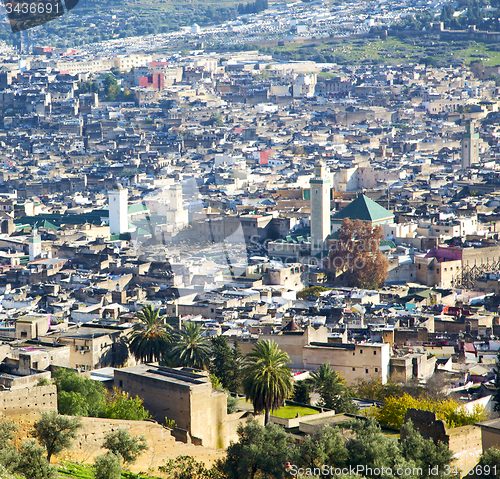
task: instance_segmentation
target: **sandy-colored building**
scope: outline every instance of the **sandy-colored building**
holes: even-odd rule
[[[290,367],[296,369],[318,369],[322,363],[329,363],[333,369],[339,372],[345,377],[348,384],[354,383],[359,379],[366,379],[375,377],[385,383],[389,377],[390,345],[386,343],[337,343],[329,342],[327,335],[327,327],[314,328],[310,326],[303,330],[283,331],[278,334],[260,334],[258,340],[271,340],[276,342],[283,351],[287,352],[291,360]],[[237,339],[243,354],[249,354],[258,339],[246,340],[242,339]]]
[[[177,433],[186,435],[182,439],[213,448],[222,448],[228,446],[227,431],[227,393],[213,389],[209,377],[188,369],[175,369],[155,366],[148,364],[142,364],[137,366],[114,370],[114,385],[133,396],[138,396],[143,399],[145,407],[158,422],[164,423],[167,418],[175,421]]]

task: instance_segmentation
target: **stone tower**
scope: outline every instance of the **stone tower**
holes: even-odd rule
[[[331,180],[326,171],[326,167],[321,160],[314,166],[314,176],[310,181],[311,220],[311,249],[312,253],[323,251],[325,239],[331,233],[330,204]]]
[[[467,126],[465,134],[462,136],[461,145],[461,164],[462,170],[466,170],[478,162],[479,158],[479,134],[474,131],[474,123],[470,122]]]
[[[110,234],[112,235],[126,233],[128,230],[128,189],[123,188],[122,186],[118,184],[117,188],[108,192],[109,202],[109,216]]]
[[[42,253],[42,249],[41,238],[36,228],[33,228],[31,237],[29,239],[29,261],[32,261],[36,259],[41,258]]]

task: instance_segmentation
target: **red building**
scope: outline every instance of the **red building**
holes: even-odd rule
[[[139,77],[139,87],[152,87],[153,89],[160,90],[164,89],[164,74],[160,73],[154,73],[147,76]]]

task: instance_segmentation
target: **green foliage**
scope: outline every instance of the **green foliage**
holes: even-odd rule
[[[14,472],[23,474],[26,478],[33,479],[55,479],[57,476],[56,470],[47,460],[45,456],[48,451],[33,439],[23,442],[19,452],[19,460],[14,469]]]
[[[69,415],[77,415],[95,417],[100,417],[105,406],[105,388],[101,383],[82,376],[76,371],[62,368],[58,368],[53,374],[58,394],[58,410],[60,414]]]
[[[217,126],[222,126],[224,123],[224,121],[220,113],[218,112],[213,112],[210,119],[211,124]]]
[[[112,67],[110,70],[113,75],[116,76],[120,75],[121,73],[120,68],[118,67]]]
[[[120,456],[114,454],[108,451],[106,454],[98,456],[95,459],[94,469],[95,479],[121,479],[122,468],[120,460]]]
[[[221,391],[224,389],[220,380],[215,374],[210,374],[210,376],[209,376],[212,387],[214,389]]]
[[[210,341],[202,335],[202,325],[191,322],[185,322],[182,330],[175,334],[170,353],[171,358],[180,366],[188,367],[202,370],[208,368],[210,361]]]
[[[142,400],[137,397],[131,398],[128,393],[115,389],[109,393],[100,382],[94,381],[79,374],[73,370],[58,368],[53,374],[58,392],[58,410],[60,414],[94,417],[99,417],[128,420],[143,420],[150,417],[149,412],[144,408]]]
[[[217,475],[215,469],[207,469],[204,463],[196,461],[192,456],[178,456],[177,458],[168,460],[165,465],[158,467],[158,470],[164,474],[167,479],[216,479]]]
[[[170,420],[172,419],[165,418],[165,427],[169,429],[173,429],[177,426],[175,420]]]
[[[115,101],[120,92],[120,88],[115,77],[109,73],[106,77],[103,83],[104,84],[105,100],[108,101]]]
[[[234,413],[238,411],[238,398],[229,394],[227,396],[227,414],[231,414]]]
[[[497,355],[496,360],[494,371],[495,375],[495,386],[497,389],[495,393],[493,398],[494,402],[494,411],[499,413],[500,409],[500,350]]]
[[[58,470],[59,474],[63,477],[68,477],[80,479],[94,479],[93,467],[85,464],[79,464],[65,461],[60,464]]]
[[[103,417],[116,419],[141,421],[150,418],[150,414],[144,407],[142,398],[136,397],[132,398],[127,392],[122,391],[117,388],[113,388],[113,392],[106,392],[106,405],[103,412]]]
[[[109,450],[114,455],[122,458],[124,463],[133,464],[136,460],[148,447],[144,436],[132,436],[126,429],[117,429],[119,430],[109,432],[105,436],[105,440],[102,447]]]
[[[408,460],[412,460],[416,465],[416,467],[421,468],[423,472],[420,476],[421,479],[443,479],[447,476],[445,466],[451,464],[453,460],[453,453],[444,442],[440,441],[436,443],[432,440],[426,440],[415,430],[411,421],[409,421],[403,425],[402,430],[400,447],[403,455]],[[431,468],[437,468],[438,474],[430,474]]]
[[[308,299],[312,297],[317,298],[318,298],[320,293],[323,292],[331,290],[331,288],[327,288],[322,286],[315,285],[317,286],[311,286],[304,289],[297,293],[297,298],[300,299]]]
[[[379,426],[374,421],[354,422],[352,427],[356,434],[346,442],[346,446],[348,455],[347,465],[354,467],[361,464],[368,468],[374,469],[382,467],[388,467],[395,471],[399,468],[405,468],[413,466],[413,462],[406,460],[401,450],[397,440],[388,437],[382,434]],[[372,479],[384,477],[384,476],[365,473],[366,477]],[[417,479],[417,475],[408,475],[404,474],[402,477]]]
[[[41,417],[33,426],[32,436],[36,438],[46,449],[47,453],[47,459],[49,463],[52,455],[57,454],[71,446],[72,440],[77,437],[76,432],[82,425],[81,421],[77,418],[69,418],[62,416],[55,412],[43,413]]]
[[[354,395],[359,398],[383,401],[390,396],[400,397],[404,392],[402,385],[391,381],[383,385],[379,379],[373,378],[374,379],[360,380],[352,388]]]
[[[351,391],[345,384],[345,380],[338,372],[331,369],[329,363],[323,363],[318,370],[312,373],[311,377],[316,389],[319,393],[320,397],[319,406],[333,410],[337,413],[357,413],[359,410],[358,406],[354,403]]]
[[[88,81],[84,83],[78,83],[78,93],[80,94],[95,93],[99,93],[99,87],[97,83],[92,81]]]
[[[293,401],[303,404],[310,404],[311,398],[310,400],[310,395],[309,386],[306,381],[297,381],[294,386]]]
[[[297,417],[297,415],[301,416],[305,416],[309,415],[318,414],[318,410],[316,409],[306,407],[302,406],[291,405],[287,405],[280,408],[273,412],[273,416],[282,418],[289,419]]]
[[[161,361],[167,350],[172,339],[171,326],[164,324],[164,316],[159,317],[159,309],[155,309],[152,305],[148,304],[135,314],[139,322],[137,329],[131,333],[128,339],[130,351],[137,361],[144,362],[150,362]]]
[[[473,469],[477,473],[476,476],[482,479],[500,479],[500,448],[496,447],[491,447],[483,452],[476,467]]]
[[[15,476],[8,471],[4,466],[0,464],[0,479],[19,479],[20,477],[19,475],[15,475]]]
[[[241,363],[241,353],[237,342],[235,342],[234,348],[232,351],[226,337],[222,336],[214,336],[211,340],[212,359],[209,368],[210,373],[218,377],[220,380],[224,389],[234,392],[238,391],[240,385]]]
[[[0,464],[7,468],[9,470],[13,469],[19,460],[19,455],[17,450],[14,445],[15,433],[18,429],[18,427],[12,420],[2,420],[0,423]]]
[[[240,424],[238,428],[238,442],[230,444],[227,451],[226,459],[218,461],[216,467],[226,479],[243,479],[256,477],[283,478],[285,473],[283,465],[288,455],[287,449],[291,444],[292,439],[285,433],[284,429],[274,424],[269,424],[265,427],[259,424],[251,415],[245,425]]]
[[[465,408],[455,401],[451,399],[432,400],[424,397],[415,398],[405,393],[399,397],[388,397],[383,407],[378,410],[376,416],[377,420],[383,424],[390,427],[399,428],[403,425],[407,410],[410,408],[436,412],[436,418],[444,421],[447,427],[458,427],[472,424],[485,420],[487,417],[484,407],[475,407],[472,413],[468,412]]]
[[[308,467],[310,468],[321,467],[325,464],[336,467],[342,467],[346,465],[348,460],[348,452],[345,440],[338,428],[334,428],[330,426],[326,426],[317,433],[312,436],[309,435],[304,438],[304,441],[296,445],[292,450],[291,457],[289,458],[290,462],[302,468]]]
[[[273,341],[268,340],[264,340],[256,343],[251,353],[247,355],[246,361],[246,365],[243,372],[243,388],[247,399],[252,401],[255,413],[265,411],[265,423],[269,423],[270,412],[278,409],[291,394],[293,390],[293,382],[290,370],[287,365],[290,361],[288,354],[280,350],[277,344]]]
[[[51,382],[46,378],[42,378],[38,380],[37,385],[38,386],[46,386],[51,384]]]

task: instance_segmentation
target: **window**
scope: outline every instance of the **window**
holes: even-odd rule
[[[27,332],[25,331],[21,331],[21,336],[22,338],[26,338],[27,336]]]
[[[376,371],[374,372],[378,372],[378,368],[373,369]]]
[[[373,354],[376,355],[377,353],[376,349],[375,351],[374,349]]]
[[[119,387],[122,388],[123,386],[123,381],[121,380],[119,380]]]
[[[369,372],[368,368],[366,368],[365,371],[366,374],[370,373]]]
[[[363,354],[363,350],[358,351],[361,353],[359,354]]]
[[[352,367],[352,371],[355,371],[355,367]]]
[[[32,368],[36,370],[38,369],[38,361],[34,361],[32,365]]]

